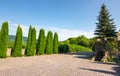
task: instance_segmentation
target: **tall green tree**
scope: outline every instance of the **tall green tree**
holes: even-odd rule
[[[40,29],[39,35],[37,43],[37,53],[36,51],[37,55],[41,55],[44,54],[45,50],[45,34],[44,29]]]
[[[105,39],[106,37],[107,39],[116,37],[116,30],[115,32],[116,28],[115,26],[112,18],[110,18],[111,16],[106,8],[105,4],[104,3],[101,7],[101,11],[99,13],[98,20],[97,18],[98,22],[96,23],[97,27],[94,33],[96,36],[97,34],[97,37]]]
[[[8,34],[9,30],[8,26],[8,22],[6,21],[7,22],[3,22],[0,34],[0,57],[2,58],[6,58],[7,56],[6,51],[7,53],[8,43]]]
[[[30,54],[31,40],[32,38],[31,39],[32,31],[32,26],[30,24],[29,31],[27,41],[27,43],[25,53],[27,56]]]
[[[53,52],[53,35],[51,31],[49,31],[47,35],[46,44],[46,54],[52,54]]]
[[[14,47],[12,50],[12,51],[11,55],[15,57],[20,56],[22,56],[22,27],[21,29],[20,24],[17,29],[17,33],[16,34]]]
[[[31,41],[31,45],[30,50],[31,54],[29,55],[35,55],[36,53],[36,29],[34,28],[33,27],[32,32],[31,39],[32,37]]]
[[[53,45],[53,53],[56,54],[58,53],[58,34],[56,33],[54,34]]]
[[[32,56],[36,54],[36,29],[34,28],[31,27],[33,26],[30,26],[28,36],[26,49],[25,54],[28,56]]]

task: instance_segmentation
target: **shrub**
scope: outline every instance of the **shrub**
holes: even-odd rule
[[[60,44],[58,47],[59,54],[60,53],[66,53],[70,52],[70,48],[68,44]]]
[[[71,52],[75,52],[88,51],[93,51],[91,49],[80,45],[70,44],[69,43],[70,51]]]

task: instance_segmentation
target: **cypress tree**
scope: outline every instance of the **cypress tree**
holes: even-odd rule
[[[57,54],[58,52],[58,34],[56,33],[54,34],[53,45],[53,50],[54,54]]]
[[[36,43],[36,29],[34,28],[31,27],[33,26],[30,26],[28,36],[26,49],[25,53],[27,56],[31,56],[35,55]]]
[[[2,58],[6,58],[7,57],[7,53],[8,43],[8,29],[9,31],[8,26],[8,22],[6,21],[7,22],[3,22],[0,34],[0,57]]]
[[[11,52],[12,56],[17,57],[18,56],[22,56],[22,30],[20,26],[20,24],[17,29],[17,33],[16,34],[14,47],[12,50],[12,54]]]
[[[37,43],[37,54],[40,55],[44,54],[45,50],[45,34],[44,29],[40,29],[39,36]]]
[[[30,54],[31,41],[32,37],[31,39],[32,31],[32,26],[30,24],[29,30],[27,42],[25,53],[28,57]]]
[[[32,55],[32,56],[36,54],[36,29],[34,28],[32,28],[31,41],[30,51],[30,55]]]
[[[53,52],[53,35],[51,31],[49,31],[47,35],[46,44],[46,54],[52,54]]]
[[[101,11],[98,13],[100,13],[98,17],[98,23],[96,23],[97,25],[97,27],[94,34],[98,36],[100,38],[106,39],[105,38],[107,39],[116,37],[116,30],[115,32],[116,28],[114,24],[113,19],[110,18],[111,16],[106,8],[107,7],[103,4],[101,8]]]

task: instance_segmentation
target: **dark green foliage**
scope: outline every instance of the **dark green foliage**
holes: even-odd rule
[[[39,35],[37,43],[37,53],[36,51],[37,55],[41,55],[44,54],[45,50],[45,34],[44,29],[41,29],[39,33]]]
[[[7,56],[6,51],[7,53],[8,43],[8,29],[9,31],[8,26],[8,22],[3,22],[0,34],[0,57],[2,58],[6,58]]]
[[[28,36],[27,44],[25,53],[27,56],[31,56],[35,55],[36,51],[35,52],[36,46],[36,29],[34,28],[31,27],[33,26],[30,26]]]
[[[49,31],[47,35],[46,44],[46,54],[52,54],[53,52],[53,35],[51,31]]]
[[[66,53],[70,52],[70,48],[68,44],[60,44],[58,47],[59,54],[60,53]]]
[[[116,28],[114,24],[113,19],[110,18],[111,16],[106,8],[107,7],[103,4],[101,8],[101,11],[98,13],[100,13],[98,17],[98,23],[96,23],[97,25],[97,27],[94,34],[98,36],[97,37],[105,39],[105,38],[109,39],[110,38],[116,37],[116,30],[115,32]]]
[[[58,53],[58,34],[56,33],[54,34],[53,45],[53,53],[56,54]]]
[[[14,49],[13,47],[11,55],[15,57],[20,56],[22,56],[22,30],[19,24],[16,35],[15,40]]]

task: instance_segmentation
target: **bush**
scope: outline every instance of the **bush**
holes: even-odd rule
[[[70,48],[68,44],[60,44],[58,48],[59,53],[66,53],[70,52],[70,50],[69,52]]]
[[[91,49],[80,45],[70,44],[69,43],[70,51],[70,52],[74,52],[87,51],[93,51]]]

